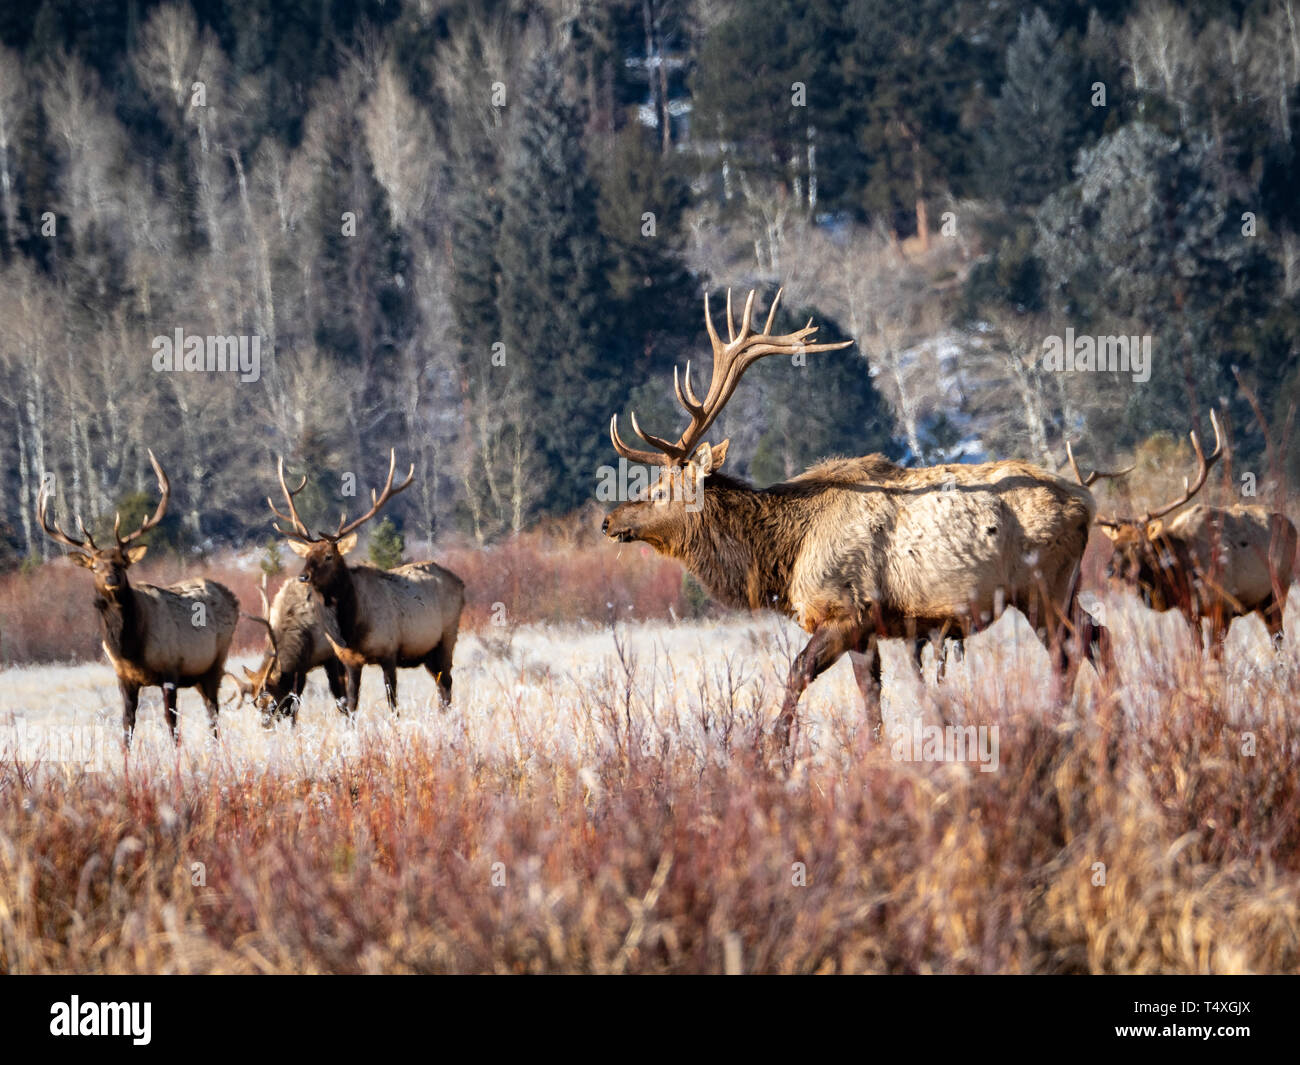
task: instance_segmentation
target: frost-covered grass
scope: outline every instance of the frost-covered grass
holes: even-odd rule
[[[358,720],[350,725],[333,706],[319,674],[307,691],[298,726],[264,730],[251,706],[225,708],[214,744],[197,694],[182,691],[183,745],[172,746],[156,691],[143,698],[130,756],[117,743],[121,699],[106,664],[24,667],[0,671],[0,971],[371,971],[422,970],[681,971],[1271,971],[1300,969],[1300,796],[1296,771],[1299,662],[1295,634],[1275,656],[1255,618],[1234,623],[1224,670],[1196,655],[1181,622],[1114,596],[1105,603],[1119,658],[1118,676],[1099,683],[1086,668],[1074,695],[1056,696],[1046,653],[1016,613],[973,639],[942,685],[915,677],[904,645],[886,646],[884,713],[889,735],[913,720],[997,727],[997,771],[968,762],[900,761],[891,743],[873,744],[849,663],[841,662],[806,692],[793,765],[769,742],[786,672],[804,634],[770,615],[675,624],[484,627],[457,647],[454,703],[442,708],[424,671],[399,672],[400,717],[388,714],[377,669],[366,670]],[[31,744],[74,725],[105,738],[100,771],[31,758]]]

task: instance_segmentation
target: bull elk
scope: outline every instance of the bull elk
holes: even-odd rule
[[[458,577],[432,562],[407,563],[388,572],[366,564],[348,565],[343,559],[357,544],[356,530],[372,518],[395,495],[409,487],[414,477],[414,465],[402,483],[394,488],[395,452],[390,452],[390,468],[381,494],[372,493],[372,508],[349,523],[344,513],[335,532],[315,534],[300,520],[294,500],[306,483],[306,476],[295,490],[286,485],[283,457],[278,462],[278,479],[289,513],[283,514],[268,497],[272,513],[289,527],[276,526],[294,552],[305,560],[299,579],[321,597],[328,614],[325,634],[345,670],[346,712],[350,717],[357,709],[362,668],[366,664],[377,664],[382,668],[390,711],[396,711],[396,669],[424,666],[436,680],[443,700],[450,702],[452,687],[452,660],[464,598],[464,585]]]
[[[1075,584],[1095,507],[1090,491],[1030,464],[1016,461],[903,469],[881,455],[823,461],[792,480],[759,490],[721,471],[730,441],[711,446],[703,439],[747,368],[764,355],[831,351],[853,342],[808,344],[817,329],[812,323],[788,335],[771,335],[781,292],[776,293],[762,333],[753,332],[751,290],[737,331],[727,294],[727,341],[718,337],[705,296],[705,322],[713,353],[712,380],[703,401],[693,391],[689,366],[673,388],[691,421],[675,442],[649,434],[632,418],[633,428],[654,450],[630,448],[619,435],[616,415],[609,426],[614,448],[627,460],[661,468],[645,495],[617,507],[604,519],[603,532],[617,542],[641,541],[684,564],[721,602],[735,607],[770,608],[792,617],[812,636],[791,667],[776,735],[788,745],[798,702],[807,685],[849,651],[874,731],[880,726],[880,638],[911,638],[919,651],[927,633],[962,637],[991,623],[1001,605],[1016,606],[1036,625],[1069,683],[1079,663],[1066,647],[1067,630],[1077,621],[1087,657],[1102,649],[1103,631],[1074,610]]]
[[[243,668],[244,678],[228,674],[237,685],[241,700],[248,697],[261,712],[263,724],[269,726],[276,716],[287,716],[296,725],[297,712],[308,675],[315,668],[323,666],[331,694],[341,709],[346,706],[345,673],[326,634],[326,625],[333,623],[309,584],[294,580],[283,583],[273,601],[268,602],[264,575],[260,591],[263,616],[243,615],[267,628],[269,647],[256,669]],[[342,638],[335,632],[336,641]]]
[[[1145,605],[1159,612],[1178,609],[1200,638],[1202,620],[1209,620],[1211,654],[1220,658],[1231,619],[1255,612],[1262,618],[1276,649],[1283,639],[1283,614],[1291,581],[1297,542],[1296,528],[1288,518],[1263,506],[1238,504],[1223,508],[1196,503],[1166,523],[1165,517],[1192,501],[1206,483],[1210,470],[1224,451],[1221,430],[1216,414],[1211,411],[1216,446],[1207,458],[1195,431],[1189,433],[1198,468],[1193,480],[1184,480],[1184,491],[1177,499],[1135,518],[1105,518],[1096,522],[1115,547],[1106,574],[1136,590]],[[1069,461],[1078,480],[1085,481],[1068,446]]]
[[[122,537],[120,512],[114,517],[114,545],[99,548],[78,516],[77,524],[81,539],[70,536],[48,518],[50,487],[43,484],[37,500],[37,519],[46,535],[72,549],[71,561],[92,572],[95,590],[94,605],[99,614],[104,649],[116,673],[123,700],[124,739],[129,747],[136,720],[139,692],[142,687],[161,687],[168,725],[179,744],[178,688],[196,687],[206,705],[213,734],[217,735],[218,692],[239,612],[238,600],[226,586],[204,578],[187,580],[164,588],[146,584],[130,585],[126,570],[144,557],[148,545],[132,543],[160,522],[169,503],[169,479],[151,450],[149,456],[162,495],[154,514],[136,530]]]

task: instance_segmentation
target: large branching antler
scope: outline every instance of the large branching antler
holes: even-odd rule
[[[723,342],[716,331],[711,315],[707,292],[704,297],[706,326],[713,350],[713,365],[710,385],[704,400],[699,400],[692,386],[689,361],[681,378],[674,367],[674,390],[679,401],[690,417],[690,423],[675,443],[642,430],[634,413],[630,416],[634,431],[657,450],[651,451],[632,448],[623,441],[618,432],[616,415],[611,419],[610,432],[615,451],[629,460],[644,464],[675,465],[687,461],[732,395],[744,371],[761,357],[772,354],[810,353],[842,349],[851,345],[852,341],[821,344],[804,343],[818,330],[810,318],[805,327],[793,333],[773,336],[770,332],[783,290],[779,290],[774,298],[762,333],[753,332],[752,313],[755,291],[748,293],[739,333],[734,322],[730,289],[727,295],[727,341]]]
[[[114,528],[114,536],[119,548],[137,539],[160,523],[166,511],[170,497],[170,483],[162,467],[150,448],[148,455],[157,479],[161,495],[160,501],[153,515],[136,530],[124,537],[120,535],[121,512],[115,513]]]
[[[1071,443],[1067,440],[1066,447],[1068,462],[1079,483],[1084,487],[1089,488],[1100,479],[1110,479],[1122,477],[1130,473],[1135,469],[1136,465],[1131,466],[1123,470],[1113,471],[1092,470],[1085,478],[1082,474],[1073,454]]]
[[[395,449],[390,449],[390,465],[383,491],[377,495],[372,488],[372,506],[366,513],[345,525],[346,514],[341,516],[338,531],[329,538],[336,540],[340,539],[372,518],[387,502],[391,497],[403,491],[413,483],[415,468],[412,462],[405,480],[394,489],[393,484],[396,464]]]
[[[314,537],[298,515],[293,498],[305,488],[308,479],[305,474],[297,489],[290,490],[285,479],[284,460],[280,455],[277,467],[278,480],[287,503],[289,514],[285,515],[277,509],[270,496],[266,497],[268,505],[279,521],[285,521],[291,523],[293,532],[276,525],[277,531],[290,538],[310,543],[321,538]]]
[[[393,487],[396,464],[395,449],[390,449],[390,465],[383,491],[377,494],[372,488],[372,506],[367,512],[349,523],[346,514],[341,515],[337,532],[314,535],[297,514],[294,498],[305,488],[307,480],[305,474],[297,489],[289,490],[285,479],[283,458],[279,457],[278,468],[279,482],[289,510],[287,515],[278,510],[269,496],[268,505],[277,518],[292,525],[292,531],[276,525],[276,530],[288,537],[307,543],[339,540],[372,518],[392,497],[408,488],[414,480],[415,467],[412,463],[402,484]]]
[[[39,524],[44,532],[52,539],[79,552],[89,555],[94,552],[96,548],[89,534],[78,518],[78,525],[84,539],[79,540],[69,535],[55,522],[50,521],[48,513],[49,502],[52,492],[49,483],[43,483],[38,495],[36,514]]]
[[[1184,492],[1180,498],[1145,514],[1142,520],[1143,525],[1164,516],[1187,503],[1199,492],[1206,482],[1210,468],[1220,458],[1223,451],[1223,443],[1220,425],[1215,412],[1211,408],[1210,417],[1216,436],[1216,444],[1214,450],[1207,459],[1194,429],[1189,434],[1198,463],[1198,470],[1194,484],[1184,479]]]
[[[77,539],[64,532],[58,524],[49,520],[48,509],[51,492],[49,484],[43,484],[37,499],[37,518],[42,530],[53,539],[89,556],[99,550],[80,516],[76,517],[77,527],[82,539]],[[120,534],[121,520],[120,511],[115,514],[113,531],[118,548],[125,546],[159,524],[164,516],[170,497],[170,485],[168,477],[151,449],[147,453],[156,475],[161,493],[161,499],[153,515],[142,523],[138,529],[124,537]]]

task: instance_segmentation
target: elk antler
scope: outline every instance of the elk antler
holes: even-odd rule
[[[412,462],[405,479],[397,488],[393,487],[396,460],[395,449],[390,449],[390,465],[384,488],[378,496],[372,488],[372,506],[365,514],[345,525],[346,513],[341,516],[338,531],[329,538],[336,540],[340,539],[372,518],[386,503],[391,497],[405,490],[413,481],[415,468]]]
[[[1221,457],[1223,446],[1220,425],[1213,408],[1209,414],[1216,434],[1215,449],[1208,458],[1204,454],[1195,430],[1189,434],[1198,463],[1198,469],[1194,485],[1185,478],[1185,489],[1183,495],[1178,499],[1155,510],[1146,513],[1142,520],[1143,525],[1157,518],[1162,517],[1188,502],[1205,484],[1210,468]]]
[[[51,523],[48,514],[49,499],[52,492],[48,483],[43,483],[38,495],[36,514],[40,526],[47,535],[56,541],[87,555],[96,550],[85,528],[78,519],[78,525],[84,539],[78,540],[63,531],[57,522]]]
[[[138,529],[124,537],[120,535],[121,512],[115,513],[114,528],[114,536],[118,546],[122,547],[158,525],[163,517],[169,502],[170,494],[170,484],[166,474],[150,448],[148,455],[156,475],[161,493],[161,499],[152,517],[146,520]]]
[[[1073,454],[1071,444],[1067,440],[1066,447],[1068,460],[1076,478],[1083,487],[1091,487],[1097,480],[1116,478],[1127,475],[1135,469],[1136,465],[1117,471],[1106,471],[1094,470],[1085,478],[1081,473]]]
[[[794,333],[774,336],[770,332],[783,290],[779,290],[772,302],[763,332],[754,334],[751,317],[755,293],[751,289],[746,300],[741,327],[738,335],[732,312],[731,291],[727,292],[727,319],[728,341],[721,340],[713,324],[707,292],[704,297],[706,326],[713,350],[712,381],[703,401],[698,399],[692,387],[689,361],[681,378],[674,367],[674,392],[690,417],[690,424],[674,443],[641,430],[634,412],[630,417],[634,431],[657,450],[649,451],[629,447],[618,434],[616,414],[610,421],[610,435],[616,451],[629,460],[644,464],[677,465],[688,460],[731,396],[746,369],[764,355],[837,350],[850,346],[854,341],[822,344],[803,343],[817,331],[810,318],[807,325]]]
[[[288,489],[285,477],[283,456],[279,456],[277,469],[279,482],[288,505],[289,515],[284,515],[277,509],[270,496],[266,497],[268,505],[279,520],[290,522],[294,531],[285,530],[278,525],[273,524],[277,531],[290,538],[306,542],[314,542],[321,538],[314,537],[299,517],[294,502],[294,497],[304,489],[308,478],[304,475],[298,488],[293,490]]]
[[[62,530],[57,523],[50,524],[48,513],[49,498],[51,493],[48,485],[43,484],[37,499],[37,519],[43,531],[53,539],[85,554],[90,554],[98,550],[81,517],[76,517],[77,527],[82,539],[78,540]],[[153,516],[145,521],[140,528],[123,538],[120,534],[121,514],[116,512],[114,522],[114,536],[118,546],[123,547],[159,524],[166,510],[170,496],[170,483],[162,467],[150,448],[148,455],[159,483],[161,498]]]
[[[267,631],[272,650],[272,659],[278,659],[278,647],[274,631],[269,620],[265,618],[243,612],[241,612],[240,617],[261,625],[265,627]]]
[[[390,449],[390,465],[383,491],[377,494],[372,488],[372,506],[367,512],[351,522],[347,522],[346,512],[340,518],[336,533],[313,534],[299,517],[294,504],[294,497],[305,487],[307,479],[305,475],[297,488],[291,491],[285,482],[283,457],[279,458],[278,471],[279,481],[289,509],[289,515],[281,513],[268,496],[268,505],[279,520],[290,522],[295,530],[291,532],[276,525],[277,530],[288,537],[309,543],[324,541],[337,541],[356,529],[369,520],[384,506],[391,497],[405,490],[413,482],[415,467],[412,463],[404,481],[398,487],[393,486],[396,460],[395,449]]]

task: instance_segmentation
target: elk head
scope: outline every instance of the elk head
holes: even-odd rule
[[[1189,575],[1181,572],[1182,564],[1165,536],[1165,516],[1189,502],[1204,486],[1211,468],[1222,455],[1223,447],[1220,423],[1212,409],[1210,415],[1216,438],[1214,451],[1207,458],[1194,430],[1189,434],[1198,465],[1194,480],[1185,479],[1183,492],[1180,497],[1137,518],[1098,519],[1097,523],[1113,544],[1114,550],[1107,568],[1107,576],[1137,587],[1148,605],[1158,608],[1174,605],[1165,601],[1165,590],[1174,585],[1182,587]]]
[[[262,616],[242,613],[241,617],[265,627],[269,641],[269,649],[256,669],[243,667],[243,679],[230,672],[225,673],[237,684],[239,706],[248,698],[261,712],[264,725],[270,725],[270,716],[288,690],[279,667],[279,652],[275,632],[270,621],[270,607],[267,591],[267,576],[264,572],[259,585],[259,594],[262,605]]]
[[[372,507],[361,516],[349,522],[346,513],[341,515],[336,532],[315,534],[304,524],[297,513],[294,498],[306,486],[307,477],[303,477],[298,487],[290,491],[286,483],[283,457],[278,461],[278,479],[288,507],[288,515],[281,513],[269,496],[266,502],[278,520],[290,523],[290,529],[275,525],[278,532],[286,536],[291,550],[305,560],[298,580],[310,584],[324,599],[328,607],[336,600],[340,585],[346,582],[347,567],[343,557],[356,546],[357,538],[355,530],[376,515],[389,499],[409,487],[414,477],[413,463],[404,481],[394,488],[395,450],[390,453],[390,465],[383,491],[377,494],[372,489]]]
[[[121,536],[121,512],[115,515],[113,530],[115,544],[100,549],[78,515],[76,520],[80,539],[69,535],[49,519],[48,511],[50,492],[47,484],[42,486],[37,503],[37,519],[43,531],[54,540],[72,548],[71,560],[76,564],[91,571],[97,592],[102,600],[114,599],[128,589],[127,568],[144,557],[148,545],[131,543],[161,522],[168,504],[170,495],[169,479],[151,450],[147,454],[156,475],[162,497],[154,514],[135,531]]]
[[[615,451],[628,460],[658,470],[647,487],[638,497],[615,508],[605,519],[601,531],[617,542],[644,541],[661,551],[685,538],[693,517],[702,509],[705,479],[717,474],[727,456],[729,439],[713,446],[702,440],[734,391],[745,370],[764,355],[836,350],[852,345],[852,341],[828,344],[806,344],[817,330],[810,319],[805,327],[791,334],[774,335],[770,333],[782,292],[777,290],[762,333],[754,332],[752,322],[754,290],[748,294],[739,333],[732,314],[731,292],[727,290],[727,341],[722,341],[713,324],[707,292],[704,299],[706,327],[713,351],[712,380],[703,401],[693,391],[689,361],[681,378],[674,368],[674,391],[691,421],[674,443],[642,430],[633,412],[631,419],[634,431],[656,450],[630,448],[619,435],[616,415],[611,419],[610,432]]]

